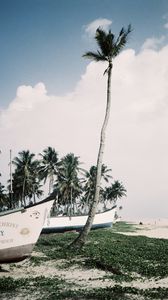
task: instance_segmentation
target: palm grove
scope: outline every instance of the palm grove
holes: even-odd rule
[[[15,208],[37,202],[39,198],[43,195],[43,191],[42,187],[47,185],[48,192],[50,195],[53,191],[55,198],[55,202],[53,208],[53,213],[57,214],[62,213],[69,215],[87,213],[93,200],[96,180],[96,166],[91,166],[88,171],[81,168],[82,163],[79,161],[79,157],[71,153],[59,159],[58,154],[54,148],[48,147],[39,155],[39,159],[35,159],[35,154],[30,152],[29,150],[19,152],[17,157],[14,158],[11,162],[15,171],[12,172],[12,182],[9,179],[7,189],[0,182],[0,209],[9,208]],[[125,195],[126,191],[122,183],[117,180],[112,182],[109,181],[112,179],[111,173],[111,169],[104,165],[102,165],[102,178],[107,185],[101,188],[100,205],[104,209],[110,205],[114,205],[118,199]]]

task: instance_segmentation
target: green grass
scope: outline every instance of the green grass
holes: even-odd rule
[[[115,287],[100,289],[102,288],[87,290],[84,286],[83,289],[76,286],[77,289],[74,289],[75,285],[71,285],[65,281],[55,276],[51,278],[41,276],[41,277],[21,279],[14,280],[10,277],[4,278],[0,280],[0,288],[1,294],[0,299],[11,299],[19,295],[25,296],[28,290],[32,294],[32,299],[47,299],[51,300],[58,299],[82,299],[102,299],[106,300],[111,299],[119,300],[138,299],[168,299],[168,288],[159,288],[144,290],[131,287],[131,282],[137,276],[148,280],[152,278],[156,279],[168,277],[168,260],[167,256],[168,250],[168,240],[160,239],[153,239],[141,236],[129,236],[116,233],[117,231],[122,232],[128,231],[130,232],[135,230],[135,226],[131,224],[121,222],[116,224],[113,229],[101,230],[92,231],[89,235],[87,243],[81,250],[75,251],[70,250],[68,246],[76,237],[76,233],[53,234],[41,236],[35,248],[36,252],[42,252],[43,256],[32,256],[29,262],[33,265],[39,265],[50,261],[51,263],[61,259],[63,260],[63,267],[69,267],[77,264],[86,268],[97,268],[102,270],[109,271],[105,278],[111,279],[116,282]],[[123,287],[121,283],[127,281],[127,287]]]
[[[155,299],[167,299],[168,295],[168,288],[156,288],[144,290],[141,290],[137,288],[129,287],[122,287],[116,284],[114,287],[110,287],[102,289],[100,288],[87,290],[83,289],[74,290],[70,284],[68,285],[65,281],[60,279],[56,277],[49,278],[45,278],[44,276],[34,278],[28,278],[24,281],[21,279],[13,279],[9,277],[3,279],[3,283],[1,285],[1,289],[3,285],[6,287],[1,290],[1,294],[0,299],[4,299],[5,296],[7,300],[8,299],[15,299],[17,296],[17,291],[19,294],[21,299],[26,299],[27,295],[31,295],[31,299],[42,300],[56,300],[54,299],[63,300],[74,299],[79,300],[90,299],[100,300],[98,299],[109,300],[113,299],[118,300],[123,300],[138,299],[141,297],[140,299],[148,300]]]
[[[137,228],[136,224],[132,223],[129,223],[122,221],[115,223],[112,228],[112,230],[111,228],[112,232],[122,232],[120,233],[124,232],[122,233],[127,232],[136,232],[136,231],[141,229]]]
[[[81,264],[81,260],[78,258],[83,258],[82,265],[84,261],[86,267],[95,267],[100,269],[109,271],[116,276],[122,278],[128,274],[137,273],[148,278],[156,277],[154,278],[162,278],[168,276],[168,261],[167,257],[168,249],[168,241],[163,239],[153,239],[141,236],[129,236],[115,233],[114,230],[97,230],[90,233],[87,244],[79,251],[74,252],[69,250],[68,245],[72,242],[76,235],[73,233],[42,235],[39,240],[35,250],[43,252],[49,260],[64,259],[68,259],[68,266],[72,265],[75,263]],[[35,259],[40,261],[45,258],[37,257]]]

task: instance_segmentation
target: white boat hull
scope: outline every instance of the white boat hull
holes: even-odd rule
[[[71,216],[73,217],[63,216],[53,217],[47,218],[41,233],[52,233],[70,231],[74,230],[78,231],[82,230],[82,229],[86,223],[88,216],[89,215],[86,215],[82,216]],[[114,220],[115,210],[116,212],[116,206],[113,208],[101,213],[96,214],[92,225],[92,229],[104,228],[111,227]]]
[[[0,214],[0,263],[5,263],[21,261],[31,255],[33,248],[37,241],[42,229],[48,214],[49,214],[54,201],[54,199],[47,199],[32,206],[28,206],[28,207],[17,210],[9,211]]]

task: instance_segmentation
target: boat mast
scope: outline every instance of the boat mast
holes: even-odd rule
[[[10,164],[9,162],[10,168],[10,185],[9,190],[10,204],[10,208],[12,208],[13,193],[12,177],[12,151],[10,148]]]
[[[1,149],[0,151],[0,155],[2,153]],[[1,172],[0,175],[1,177]]]

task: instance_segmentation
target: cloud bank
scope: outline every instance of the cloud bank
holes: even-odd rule
[[[168,191],[167,179],[168,175],[168,140],[167,136],[168,120],[168,90],[167,86],[168,78],[168,45],[159,50],[146,48],[136,55],[133,49],[124,50],[115,60],[112,81],[112,108],[110,120],[107,132],[104,159],[104,163],[113,170],[113,177],[122,181],[128,191],[127,199],[123,201],[123,216],[128,217],[167,217],[168,205],[167,199]],[[20,151],[29,149],[37,154],[49,146],[55,147],[61,157],[69,152],[73,152],[78,155],[86,168],[96,163],[99,141],[100,129],[104,116],[106,97],[106,83],[107,77],[102,75],[107,65],[91,62],[77,84],[75,90],[63,97],[58,97],[48,93],[44,83],[37,83],[34,87],[25,85],[18,87],[15,97],[6,110],[1,110],[0,117],[0,125],[1,147],[0,162],[3,179],[7,180],[9,172],[9,149],[12,149],[14,157]]]

